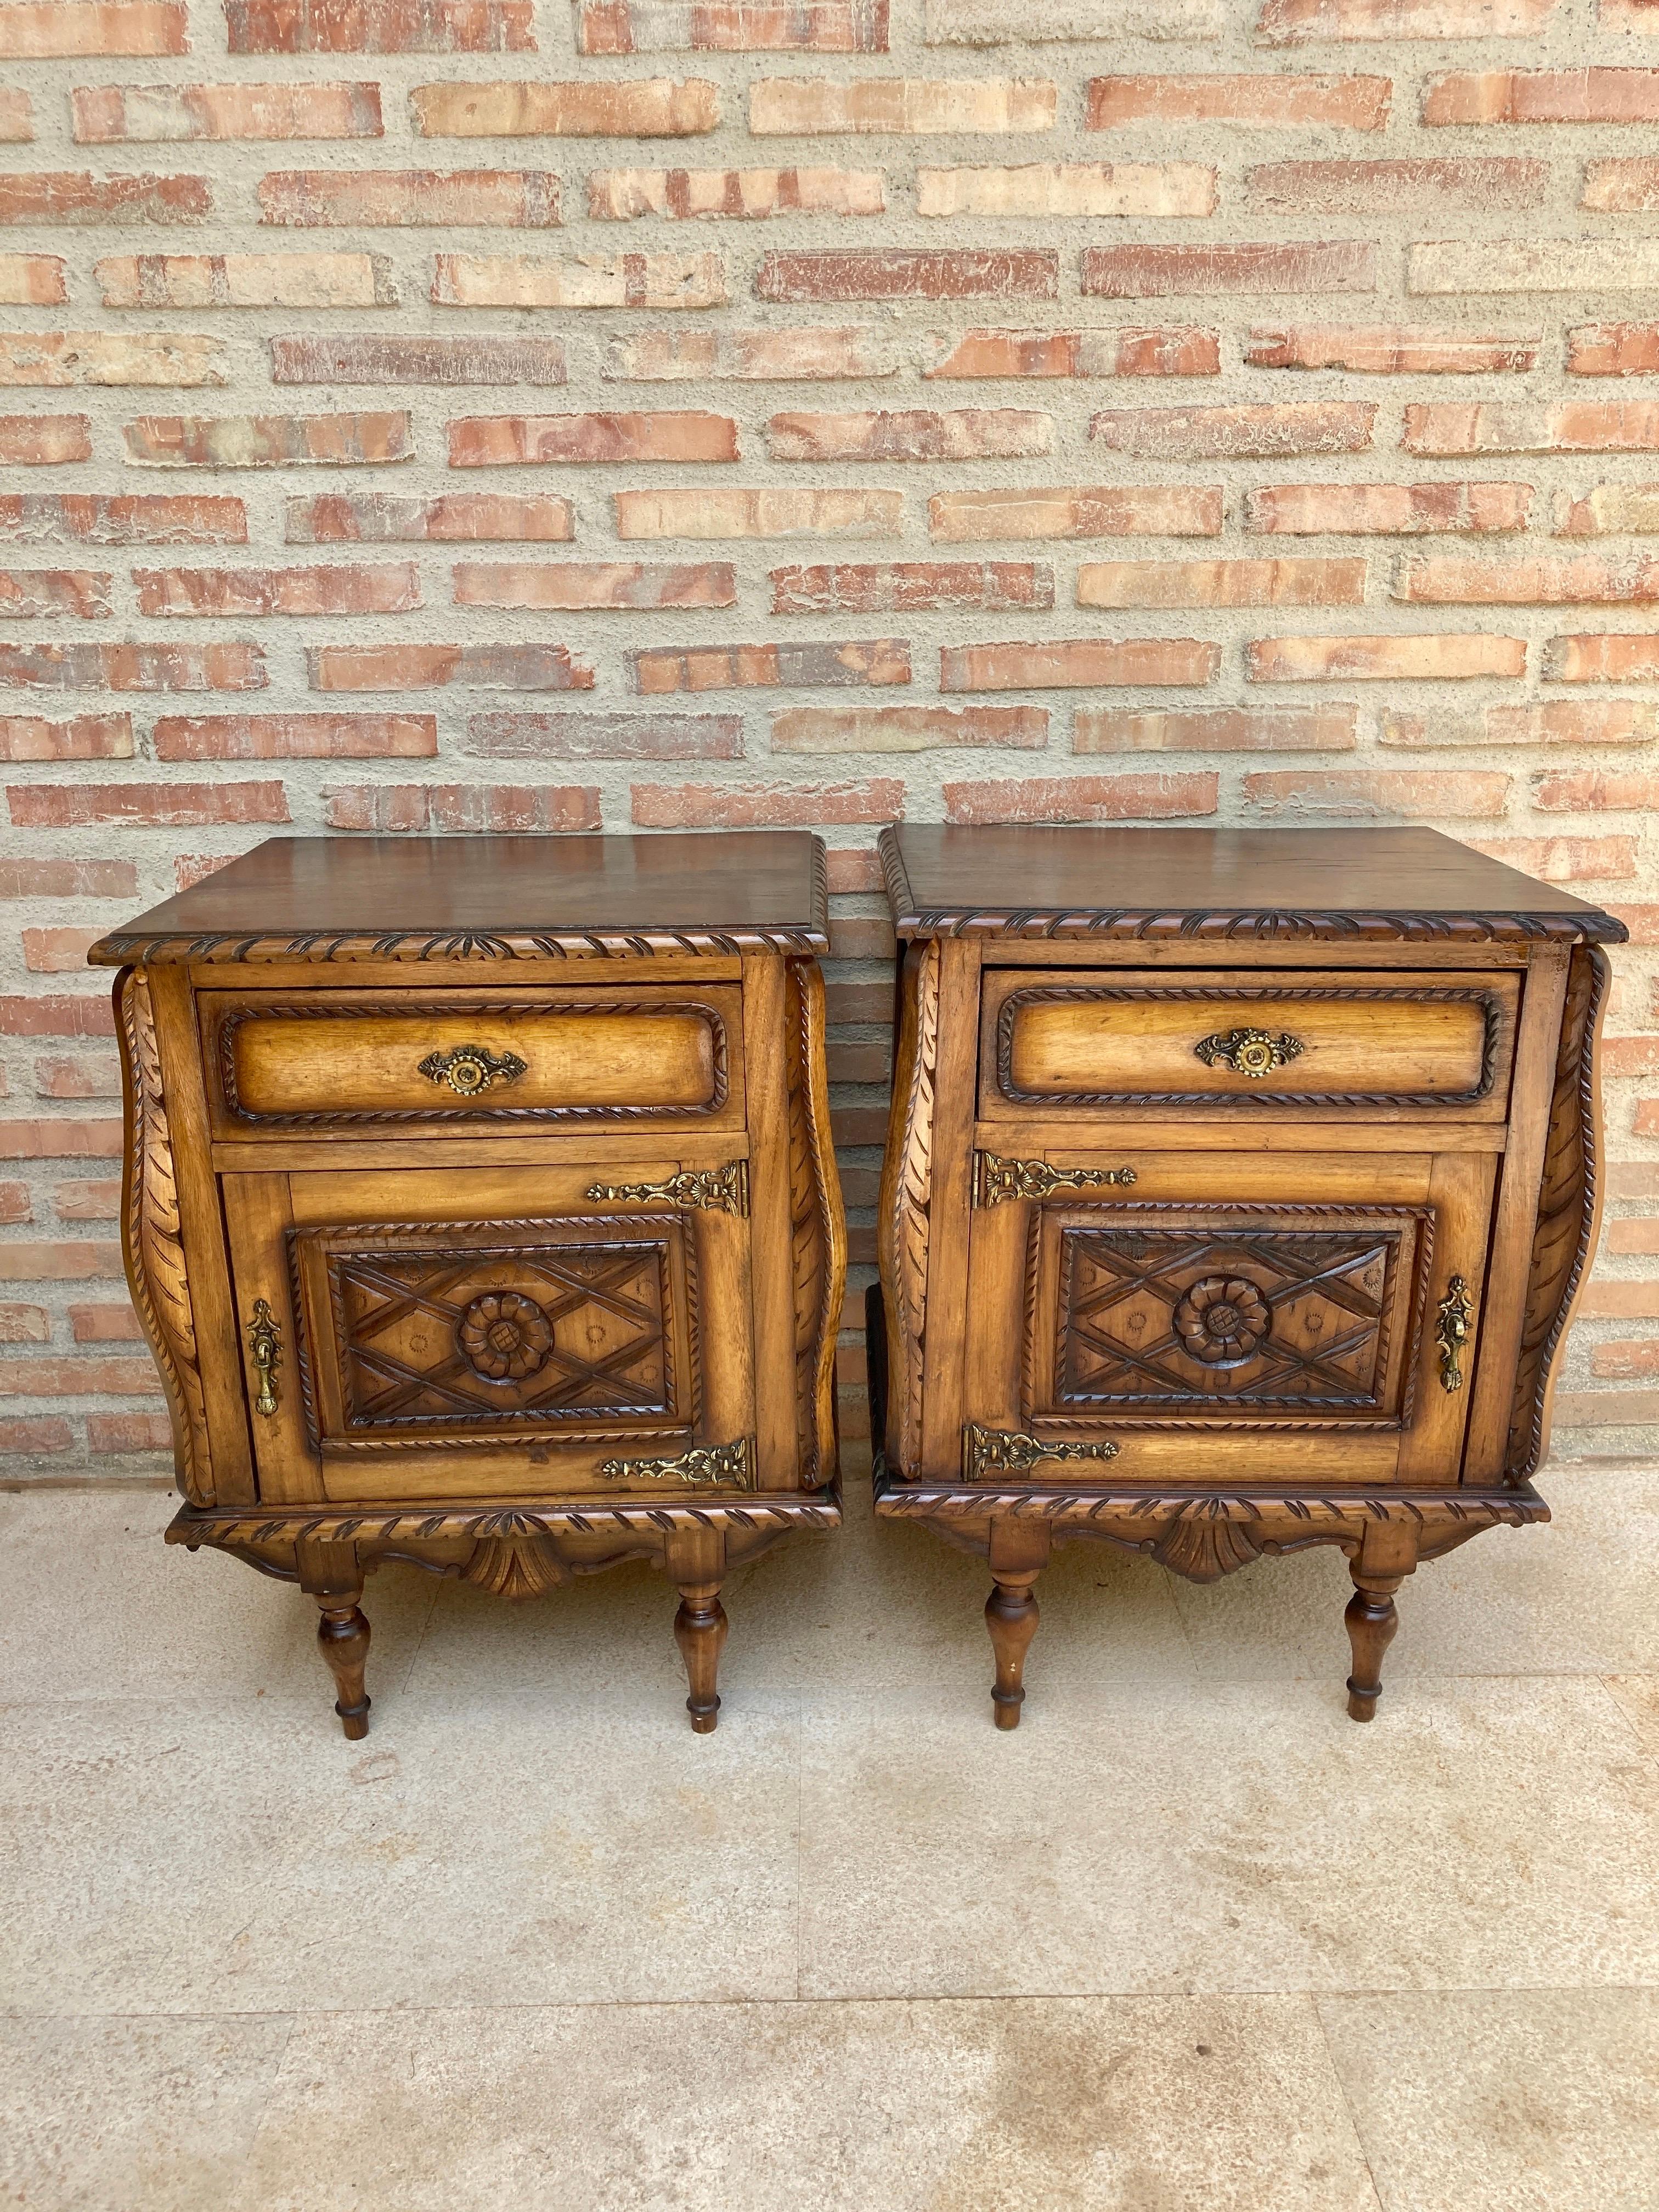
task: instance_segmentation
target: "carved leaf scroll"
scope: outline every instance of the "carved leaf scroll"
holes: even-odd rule
[[[837,1462],[834,1363],[846,1270],[845,1237],[829,1112],[824,1058],[824,994],[822,974],[816,967],[792,962],[787,971],[788,1149],[799,1459],[802,1486],[813,1487],[832,1479]]]
[[[881,1278],[889,1293],[889,1460],[902,1473],[915,1469],[921,1457],[924,1325],[927,1276],[941,951],[938,940],[929,940],[908,956],[894,1097],[903,1101],[902,1119],[884,1167],[878,1229]]]

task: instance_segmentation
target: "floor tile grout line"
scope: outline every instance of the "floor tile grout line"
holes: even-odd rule
[[[1382,2192],[1370,2160],[1369,2148],[1352,2105],[1348,2086],[1330,2039],[1319,1993],[1310,1993],[1309,2002],[1320,2039],[1327,2054],[1360,2160],[1364,2166],[1378,2212],[1386,2212]],[[1344,1996],[1358,1993],[1344,1991]]]
[[[235,2181],[240,2194],[240,2184],[251,2166],[261,2133],[271,2110],[287,2057],[301,2023],[313,2016],[307,2013],[290,2011],[287,2014],[288,2029],[270,2069],[268,2083],[257,2115],[248,2134],[246,2146],[238,2166]],[[281,2012],[252,2017],[283,2017]],[[216,2015],[196,2015],[207,2019]]]

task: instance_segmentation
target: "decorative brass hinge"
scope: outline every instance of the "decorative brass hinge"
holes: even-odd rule
[[[1014,1200],[1041,1200],[1058,1189],[1133,1185],[1137,1179],[1134,1169],[1127,1166],[1107,1170],[1058,1168],[1042,1159],[1004,1158],[991,1152],[976,1151],[974,1155],[972,1201],[975,1206],[990,1206]]]
[[[444,1052],[434,1051],[418,1064],[418,1073],[434,1084],[467,1098],[488,1091],[496,1083],[512,1083],[526,1072],[527,1063],[511,1052],[496,1054],[479,1045],[467,1042]]]
[[[693,1486],[720,1485],[748,1490],[757,1489],[754,1438],[745,1436],[725,1444],[710,1447],[696,1447],[673,1458],[610,1459],[600,1463],[596,1471],[602,1479],[621,1482],[666,1481]]]
[[[966,1480],[979,1481],[1002,1474],[1023,1474],[1045,1461],[1110,1460],[1117,1456],[1120,1446],[1114,1441],[1048,1443],[1026,1432],[995,1430],[969,1422],[963,1429],[963,1463]]]
[[[586,1194],[590,1200],[658,1202],[682,1211],[717,1210],[745,1218],[749,1212],[748,1163],[738,1158],[714,1169],[682,1170],[663,1181],[616,1184],[597,1183],[588,1187]]]
[[[1304,1048],[1301,1041],[1289,1033],[1273,1034],[1253,1028],[1237,1028],[1229,1032],[1214,1034],[1201,1039],[1194,1048],[1194,1055],[1211,1066],[1218,1062],[1250,1079],[1259,1079],[1299,1056]]]
[[[260,1385],[255,1401],[255,1410],[263,1417],[272,1417],[278,1408],[274,1376],[281,1355],[280,1328],[266,1299],[256,1299],[247,1328],[251,1358]]]
[[[1441,1388],[1448,1393],[1454,1393],[1462,1388],[1462,1355],[1468,1341],[1475,1308],[1464,1278],[1454,1273],[1437,1309],[1436,1340],[1439,1352]]]

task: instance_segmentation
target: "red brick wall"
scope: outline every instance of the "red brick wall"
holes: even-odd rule
[[[103,988],[80,963],[96,932],[280,827],[420,833],[787,823],[821,827],[835,852],[836,1091],[857,1256],[866,1264],[885,1073],[886,939],[869,848],[883,820],[1425,821],[1620,908],[1631,921],[1607,1050],[1613,1214],[1565,1383],[1565,1420],[1629,1443],[1659,1417],[1659,1019],[1653,758],[1659,715],[1659,0],[0,0],[0,747],[5,766],[0,1467],[136,1467],[162,1431],[152,1376],[128,1320],[114,1249],[118,1091]]]

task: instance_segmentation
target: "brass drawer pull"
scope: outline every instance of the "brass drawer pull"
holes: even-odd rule
[[[1127,1166],[1109,1170],[1060,1169],[1040,1158],[1011,1158],[977,1150],[974,1156],[972,1204],[986,1207],[1016,1200],[1041,1200],[1058,1189],[1133,1185],[1137,1180],[1134,1170]]]
[[[266,1299],[256,1299],[247,1329],[251,1357],[260,1386],[254,1403],[257,1413],[269,1419],[278,1410],[274,1376],[281,1354],[280,1328]]]
[[[1044,1461],[1110,1460],[1117,1456],[1120,1447],[1115,1441],[1048,1443],[1029,1433],[992,1429],[970,1422],[963,1431],[964,1465],[967,1480],[979,1481],[997,1474],[1026,1473]]]
[[[663,1181],[613,1184],[596,1183],[586,1188],[588,1200],[615,1202],[630,1201],[662,1203],[680,1211],[716,1210],[746,1218],[749,1209],[747,1163],[737,1159],[715,1169],[680,1171]]]
[[[1260,1079],[1301,1054],[1305,1048],[1300,1040],[1286,1031],[1275,1035],[1254,1028],[1237,1028],[1225,1033],[1217,1033],[1203,1038],[1194,1048],[1194,1055],[1209,1066],[1219,1063],[1251,1079]]]
[[[744,1436],[727,1443],[711,1447],[695,1447],[675,1458],[609,1459],[601,1462],[595,1471],[601,1479],[623,1482],[668,1481],[690,1487],[721,1484],[749,1491],[757,1488],[753,1438]]]
[[[495,1054],[480,1045],[467,1042],[444,1052],[434,1051],[418,1064],[418,1073],[434,1084],[465,1098],[489,1091],[495,1083],[512,1083],[526,1072],[527,1063],[512,1053]]]
[[[1441,1387],[1448,1393],[1455,1393],[1462,1387],[1462,1356],[1469,1339],[1475,1306],[1466,1282],[1461,1274],[1454,1274],[1437,1310],[1436,1340],[1439,1354]]]

